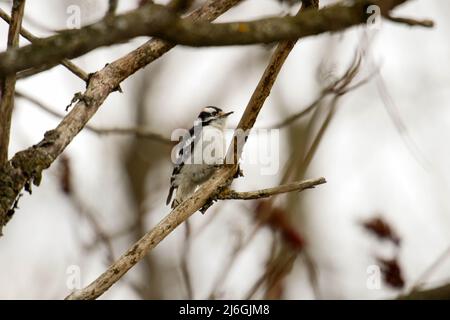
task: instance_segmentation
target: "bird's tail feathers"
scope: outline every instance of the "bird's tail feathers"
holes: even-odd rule
[[[172,198],[173,192],[175,188],[172,186],[171,185],[169,192],[166,202],[166,205],[170,205],[169,204]]]

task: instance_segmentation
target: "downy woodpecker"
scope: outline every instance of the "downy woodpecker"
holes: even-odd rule
[[[226,150],[224,133],[227,117],[234,112],[225,113],[219,108],[212,106],[207,106],[199,114],[192,128],[183,137],[177,147],[175,163],[170,182],[170,188],[166,203],[168,205],[172,198],[173,191],[176,189],[176,194],[175,198],[172,202],[172,209],[177,206],[194,192],[197,186],[208,180],[218,165],[223,164]]]

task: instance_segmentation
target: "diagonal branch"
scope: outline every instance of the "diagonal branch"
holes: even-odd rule
[[[14,104],[14,95],[16,80],[16,74],[11,74],[5,77],[0,77],[0,165],[3,165],[8,159],[8,153],[10,134],[11,121]],[[14,0],[12,8],[11,21],[8,32],[7,49],[13,49],[19,46],[19,34],[22,22],[25,4],[25,0]]]
[[[42,171],[48,168],[74,138],[85,126],[89,120],[97,111],[111,92],[117,88],[122,81],[158,58],[171,49],[175,45],[156,39],[147,42],[140,47],[106,66],[91,77],[87,89],[81,98],[55,129],[48,131],[39,143],[25,150],[16,153],[12,159],[0,168],[0,236],[2,232],[2,227],[11,219],[13,212],[12,208],[16,199],[23,188],[31,189],[31,183],[39,185],[41,178]],[[193,20],[213,20],[241,1],[242,0],[210,0],[188,16]]]
[[[46,64],[58,63],[65,58],[74,58],[100,47],[115,44],[139,36],[154,36],[173,43],[194,46],[212,46],[239,45],[261,43],[269,43],[284,40],[292,40],[323,33],[340,31],[355,25],[366,23],[371,16],[367,10],[368,6],[375,5],[379,7],[382,15],[388,15],[393,8],[409,0],[355,0],[352,4],[339,3],[325,8],[319,11],[307,10],[303,13],[294,17],[277,17],[257,20],[249,22],[240,22],[212,24],[204,21],[195,21],[189,18],[183,19],[170,9],[159,5],[149,4],[125,14],[105,18],[96,23],[89,25],[77,30],[69,30],[53,36],[43,39],[37,43],[14,50],[10,50],[0,54],[0,73],[7,74]]]
[[[219,193],[224,188],[230,184],[237,170],[237,164],[220,167],[209,180],[202,184],[196,192],[180,204],[139,240],[101,275],[88,286],[69,295],[65,299],[96,299],[104,293],[151,250],[155,247],[177,227],[186,220],[194,213],[204,206]],[[286,41],[279,44],[273,54],[247,106],[234,135],[240,130],[248,131],[252,128],[261,109],[285,60],[296,42],[297,41]],[[302,8],[312,6],[317,7],[319,1],[315,0],[304,1]],[[234,148],[230,147],[228,151],[229,154],[234,152]],[[242,150],[237,151],[239,156]]]

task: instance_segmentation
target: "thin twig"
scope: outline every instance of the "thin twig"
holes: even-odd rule
[[[276,239],[275,234],[273,231],[272,233],[270,253],[267,261],[266,262],[266,267],[264,271],[251,287],[247,293],[244,297],[245,300],[250,300],[256,293],[263,284],[266,279],[269,272],[269,267],[271,258],[275,255],[277,242]]]
[[[287,117],[287,118],[279,122],[269,126],[269,128],[274,129],[278,128],[279,129],[290,125],[301,118],[302,118],[308,114],[320,104],[323,100],[329,93],[328,91],[323,91],[319,97],[315,99],[312,103],[305,108],[303,109],[299,112]]]
[[[138,138],[148,139],[165,144],[170,145],[174,145],[176,142],[170,140],[163,135],[143,127],[118,128],[100,128],[87,124],[85,127],[86,130],[94,133],[100,135],[133,135]],[[60,119],[64,118],[64,114],[57,112],[52,108],[35,98],[27,94],[20,91],[16,91],[15,93],[17,97],[25,99],[37,106],[42,110],[51,115]]]
[[[106,250],[106,260],[108,265],[114,262],[116,258],[114,253],[113,244],[113,237],[108,234],[103,228],[97,219],[96,214],[89,209],[83,204],[81,199],[75,195],[70,195],[70,200],[77,210],[79,214],[85,217],[92,228],[95,235],[95,240],[93,244],[97,244],[99,243],[103,244]]]
[[[432,264],[428,267],[426,269],[417,279],[411,287],[410,293],[419,290],[421,285],[426,282],[426,281],[437,269],[450,255],[450,246],[444,250]]]
[[[313,259],[309,253],[305,250],[303,252],[303,256],[305,260],[305,265],[307,269],[308,273],[309,282],[310,282],[313,294],[315,299],[321,299],[321,295],[318,278],[318,274],[317,267]]]
[[[182,250],[181,261],[181,269],[184,282],[186,288],[187,296],[187,300],[192,300],[194,295],[193,290],[191,279],[191,275],[189,265],[189,255],[191,244],[191,227],[188,219],[185,222],[185,234],[184,245]]]
[[[379,96],[394,126],[408,150],[417,162],[425,169],[429,169],[431,166],[429,159],[424,154],[411,136],[407,127],[403,120],[399,109],[390,93],[387,85],[378,67],[378,70],[375,74],[375,81]],[[370,45],[370,40],[366,32],[364,33],[362,39],[368,49]],[[367,48],[368,61],[375,65],[373,55],[368,54],[371,53]]]
[[[298,166],[297,171],[297,176],[304,176],[313,158],[316,153],[321,141],[336,111],[337,101],[338,103],[338,97],[334,97],[330,104],[328,111],[327,109],[327,114],[312,142],[311,145],[307,151],[303,160],[301,166]]]
[[[285,249],[288,250],[277,260],[272,268],[272,272],[269,273],[266,278],[266,286],[264,296],[265,300],[271,298],[270,293],[277,285],[281,286],[282,281],[288,274],[291,270],[294,263],[299,253],[289,249]],[[282,294],[281,293],[276,294]]]
[[[247,192],[238,192],[233,190],[227,189],[219,193],[216,197],[217,199],[224,200],[236,199],[237,200],[251,200],[265,198],[278,194],[291,192],[296,191],[302,191],[306,189],[311,189],[318,185],[326,183],[325,178],[321,177],[322,178],[308,180],[281,185],[277,187]]]
[[[411,136],[407,127],[402,118],[400,111],[395,103],[393,98],[389,92],[388,86],[387,86],[381,73],[377,73],[376,82],[378,92],[381,100],[384,106],[396,129],[403,141],[409,151],[419,164],[425,169],[427,169],[431,167],[430,161],[427,158],[417,145],[413,138]]]
[[[320,127],[319,130],[312,140],[311,144],[304,157],[300,166],[296,168],[297,176],[302,177],[306,172],[313,158],[316,153],[321,141],[336,111],[339,99],[344,95],[340,92],[348,92],[348,88],[358,73],[361,65],[362,58],[356,53],[354,59],[345,73],[338,81],[334,89],[337,94],[331,99],[325,118]],[[312,131],[312,127],[315,122],[314,119],[308,123],[309,128],[307,131]],[[316,118],[320,115],[320,110],[316,109],[313,118]]]
[[[406,24],[410,26],[418,26],[430,28],[434,26],[434,22],[431,20],[427,19],[423,20],[419,20],[410,18],[400,17],[395,17],[388,15],[386,19],[393,22],[398,23]]]
[[[145,128],[141,127],[119,128],[120,127],[114,128],[100,128],[89,126],[90,130],[100,135],[133,135],[138,138],[148,139],[169,145],[173,145],[177,142],[172,141],[161,134],[157,133]]]
[[[97,214],[89,208],[77,194],[78,193],[74,190],[73,181],[73,173],[70,158],[64,155],[65,156],[60,157],[59,164],[59,169],[57,172],[57,177],[59,181],[59,185],[61,190],[67,197],[79,215],[85,217],[92,228],[95,235],[95,238],[93,242],[89,247],[91,248],[98,244],[103,244],[107,252],[107,260],[108,264],[112,263],[115,259],[113,247],[113,236],[108,234],[104,230],[101,224],[96,219]]]
[[[277,281],[281,277],[291,268],[294,262],[298,255],[298,251],[293,251],[284,244],[281,244],[281,249],[275,254],[276,243],[275,239],[274,239],[271,257],[274,259],[268,261],[266,270],[254,284],[245,296],[244,299],[249,301],[254,296],[265,283],[267,283],[267,287],[266,290],[270,290]]]
[[[246,240],[242,241],[241,236],[233,247],[232,251],[228,260],[223,266],[221,270],[219,271],[215,281],[208,299],[216,299],[220,294],[219,290],[222,288],[225,283],[232,268],[235,264],[239,255],[246,249],[256,236],[258,232],[264,224],[262,222],[258,222],[252,230]]]
[[[320,95],[309,105],[303,109],[299,112],[294,114],[279,122],[268,127],[273,129],[277,128],[280,129],[290,125],[301,118],[307,115],[321,104],[325,98],[331,95],[335,97],[338,96],[342,96],[356,89],[369,82],[372,77],[376,75],[376,71],[372,73],[368,76],[354,84],[350,84],[356,74],[354,74],[349,79],[349,71],[354,68],[355,60],[347,71],[343,75],[321,91]],[[355,59],[358,59],[357,55]]]

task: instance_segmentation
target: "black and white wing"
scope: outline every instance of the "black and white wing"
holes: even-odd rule
[[[201,136],[202,127],[201,122],[195,125],[185,134],[177,145],[178,150],[177,153],[176,160],[170,181],[170,187],[168,196],[166,202],[166,206],[170,203],[174,190],[178,187],[177,182],[177,178],[186,162],[189,158],[194,152],[194,148],[197,144]]]

